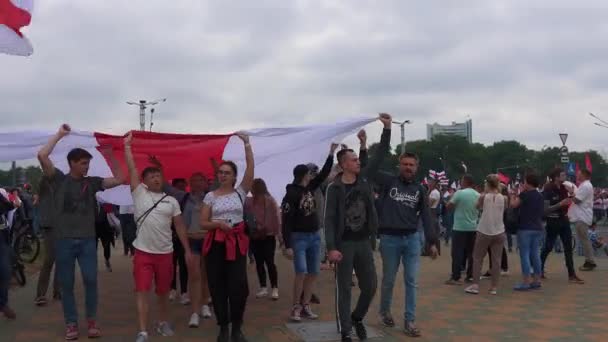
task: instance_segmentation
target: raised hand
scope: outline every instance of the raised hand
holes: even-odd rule
[[[132,136],[132,132],[129,132],[126,137],[125,135],[124,141],[124,145],[129,147],[131,146],[133,137]]]
[[[367,135],[365,130],[363,129],[358,132],[357,136],[361,144],[365,144],[367,140]]]
[[[148,162],[154,166],[160,169],[162,169],[162,164],[159,159],[155,156],[153,155],[149,155],[148,158]]]
[[[239,137],[245,144],[248,144],[250,140],[249,139],[249,135],[243,132],[237,132],[235,135]]]
[[[341,145],[340,143],[341,150],[345,150],[349,148],[348,147],[347,145],[342,143]]]
[[[380,115],[379,113],[379,120],[383,123],[385,128],[390,128],[392,123],[392,118],[390,114],[385,113],[381,113]]]
[[[335,152],[339,146],[339,144],[337,143],[333,143],[331,144],[330,153],[332,154],[336,153]]]
[[[62,124],[59,129],[57,133],[60,137],[64,137],[71,133],[71,127],[67,124]]]

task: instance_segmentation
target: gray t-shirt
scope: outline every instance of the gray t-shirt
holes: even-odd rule
[[[54,221],[55,223],[54,227],[57,238],[96,238],[95,224],[97,204],[95,196],[96,193],[103,190],[102,183],[104,178],[96,177],[85,177],[81,179],[76,179],[56,169],[54,175],[50,180],[52,186],[55,192],[53,197],[55,213]]]

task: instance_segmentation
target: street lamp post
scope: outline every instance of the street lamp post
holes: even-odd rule
[[[152,106],[156,105],[161,102],[165,102],[167,100],[166,98],[162,98],[154,101],[139,100],[139,102],[132,102],[130,101],[126,103],[130,105],[135,105],[139,107],[140,111],[139,113],[140,115],[140,129],[141,131],[145,131],[145,111],[148,106]]]
[[[411,121],[409,120],[402,121],[404,122],[393,121],[393,123],[398,125],[400,126],[401,134],[401,154],[404,154],[405,152],[405,125],[407,124],[411,124]]]

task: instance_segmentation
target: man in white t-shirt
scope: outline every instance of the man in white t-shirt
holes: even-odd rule
[[[159,298],[159,322],[156,327],[156,331],[163,336],[173,336],[174,332],[167,320],[168,312],[168,296],[170,291],[173,274],[173,246],[171,224],[175,225],[175,230],[184,247],[187,261],[191,262],[192,256],[186,233],[187,229],[182,219],[180,207],[176,199],[162,192],[163,183],[161,169],[150,167],[146,168],[142,173],[143,185],[140,180],[131,149],[132,134],[125,137],[125,155],[129,172],[132,195],[135,208],[134,214],[137,227],[137,236],[133,244],[135,251],[133,272],[137,297],[137,305],[140,331],[137,336],[136,342],[148,342],[147,324],[149,311],[148,300],[148,293],[151,289],[154,280],[156,293]]]
[[[594,254],[592,246],[587,234],[589,228],[593,223],[593,207],[594,193],[593,186],[590,181],[591,176],[591,172],[587,170],[582,170],[577,177],[577,181],[580,185],[574,193],[573,202],[568,212],[570,222],[574,224],[578,239],[582,246],[586,261],[580,268],[581,271],[591,271],[596,268],[596,264],[594,260]]]

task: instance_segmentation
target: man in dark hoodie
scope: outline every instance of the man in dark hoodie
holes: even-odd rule
[[[282,202],[282,231],[286,256],[294,259],[295,276],[293,294],[293,307],[289,316],[292,321],[299,322],[303,318],[315,319],[319,317],[312,312],[310,305],[313,285],[320,270],[320,236],[319,231],[320,227],[317,213],[320,209],[315,199],[314,192],[318,189],[328,176],[333,165],[333,157],[338,145],[332,144],[329,154],[321,171],[316,177],[312,178],[308,165],[297,165],[294,169],[294,182],[286,186],[286,194]]]
[[[417,226],[418,220],[422,219],[426,241],[430,248],[429,253],[434,260],[437,255],[437,234],[432,224],[427,193],[425,189],[415,178],[418,167],[418,157],[411,153],[403,153],[399,159],[399,175],[395,175],[379,172],[377,168],[369,169],[368,178],[383,190],[378,199],[382,202],[378,206],[380,245],[380,250],[383,263],[383,275],[381,293],[380,315],[384,325],[391,327],[395,324],[391,314],[392,293],[399,264],[403,261],[404,269],[404,277],[406,293],[405,297],[404,330],[405,334],[411,337],[419,337],[422,333],[415,327],[416,290],[421,248]],[[380,120],[385,125],[377,153],[383,156],[389,153],[392,118],[387,114],[382,114]]]
[[[347,342],[352,341],[351,332],[353,324],[359,340],[367,339],[367,333],[362,321],[367,313],[377,287],[377,277],[374,262],[373,250],[375,246],[378,222],[372,185],[364,178],[360,176],[362,164],[367,157],[366,151],[362,148],[360,158],[350,149],[343,149],[338,154],[338,163],[342,170],[328,186],[326,195],[325,224],[326,241],[329,260],[337,264],[337,282],[338,290],[337,294],[339,319],[342,341]],[[355,309],[351,314],[351,287],[353,270],[355,271],[361,292]],[[377,153],[369,164],[369,169],[377,168],[385,156]]]

